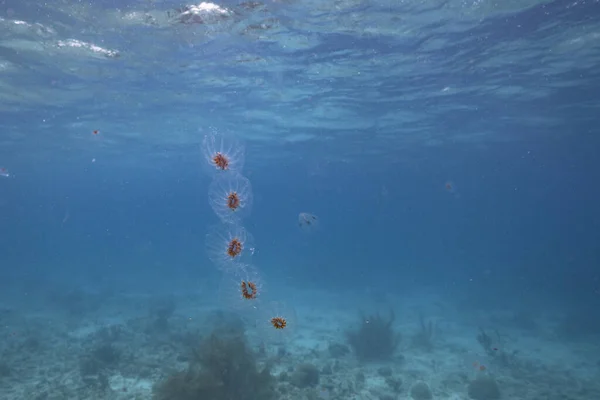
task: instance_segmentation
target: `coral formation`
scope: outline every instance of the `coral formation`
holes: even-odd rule
[[[151,307],[150,311],[155,320],[154,321],[153,326],[156,330],[161,331],[167,330],[169,325],[168,322],[174,313],[176,309],[176,304],[173,298],[170,297],[166,298],[159,298]]]
[[[291,376],[291,383],[295,386],[301,388],[312,387],[316,386],[319,382],[319,372],[316,366],[312,364],[308,363],[304,363],[299,365]]]
[[[108,377],[118,369],[123,358],[123,352],[108,341],[103,341],[93,346],[85,355],[81,357],[79,367],[79,372],[82,380],[88,388],[95,388],[102,393],[106,392],[108,385]],[[102,330],[97,333],[97,337],[105,337],[106,333]]]
[[[518,367],[517,351],[509,352],[505,350],[505,346],[503,343],[501,334],[495,329],[496,341],[481,328],[480,327],[480,332],[477,337],[479,343],[490,358],[498,365],[504,367]]]
[[[55,306],[65,312],[68,316],[80,318],[88,315],[99,310],[106,298],[99,294],[89,293],[77,288],[60,288],[62,289],[50,291],[48,301]]]
[[[496,381],[491,376],[482,374],[475,379],[470,382],[468,386],[468,394],[471,399],[476,400],[495,400],[500,398],[500,393],[498,385]]]
[[[273,379],[268,368],[258,369],[254,355],[247,347],[244,337],[240,335],[218,336],[214,333],[204,340],[194,353],[194,357],[187,370],[175,373],[159,384],[155,386],[153,395],[155,400],[198,400],[202,399],[221,400],[239,399],[250,400],[269,400],[274,398]]]
[[[413,400],[431,400],[433,397],[431,390],[426,382],[419,381],[412,386],[410,390],[410,394]]]
[[[347,332],[347,337],[350,345],[360,361],[369,361],[388,358],[392,356],[400,341],[400,335],[393,330],[392,326],[395,316],[392,310],[389,320],[385,320],[378,314],[372,315],[367,318],[362,317],[360,327],[356,330],[351,330]]]
[[[413,346],[429,351],[433,350],[433,343],[435,327],[434,323],[431,320],[426,323],[422,315],[419,315],[420,330],[413,338]]]
[[[329,352],[330,356],[334,357],[335,358],[339,358],[343,357],[349,353],[350,353],[350,349],[345,344],[335,343],[330,343],[328,347]]]
[[[493,341],[491,337],[481,328],[479,328],[480,332],[477,336],[477,340],[484,350],[488,355],[493,357],[495,356],[495,352],[493,349]]]
[[[384,379],[386,383],[389,387],[394,393],[400,393],[402,388],[403,383],[401,378],[397,377],[388,377]]]
[[[122,355],[121,351],[112,345],[107,343],[103,343],[91,349],[89,353],[80,360],[80,372],[81,376],[97,375],[108,369],[117,367]]]
[[[8,364],[4,362],[0,362],[0,378],[5,377],[7,377],[11,375],[11,369]]]

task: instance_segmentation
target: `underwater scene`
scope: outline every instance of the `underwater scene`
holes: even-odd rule
[[[0,0],[0,400],[600,400],[600,0],[53,0]]]

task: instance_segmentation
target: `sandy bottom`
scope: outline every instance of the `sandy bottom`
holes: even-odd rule
[[[600,400],[600,341],[588,337],[569,341],[557,333],[558,316],[540,314],[526,315],[507,310],[490,312],[465,308],[433,295],[408,296],[359,302],[358,297],[313,290],[294,289],[292,303],[261,303],[257,308],[231,302],[225,312],[219,304],[209,304],[201,293],[159,296],[73,291],[57,291],[1,299],[0,304],[0,396],[3,400],[113,399],[152,399],[152,387],[174,371],[186,369],[190,347],[217,325],[244,324],[248,341],[260,364],[270,362],[278,383],[279,399],[361,399],[394,400],[412,399],[411,387],[420,380],[428,385],[435,400],[468,400],[468,383],[481,375],[493,377],[498,384],[501,400]],[[402,337],[398,346],[388,359],[360,363],[348,343],[346,331],[360,327],[376,312],[387,320],[394,311],[392,328]],[[313,364],[319,372],[319,384],[300,388],[281,378],[304,363]],[[290,321],[288,334],[280,337],[265,335],[267,317],[275,313],[287,315]],[[492,352],[486,351],[477,339],[481,327],[492,340]],[[430,335],[423,341],[424,330],[431,324]]]

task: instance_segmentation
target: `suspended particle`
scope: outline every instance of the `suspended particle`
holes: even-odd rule
[[[245,177],[237,173],[225,174],[216,177],[211,184],[209,188],[209,202],[212,208],[219,218],[224,222],[234,222],[246,216],[250,213],[253,201],[252,187],[250,181]]]
[[[204,137],[202,148],[206,166],[209,173],[228,171],[237,172],[241,172],[245,160],[244,147],[240,142],[230,137],[226,137],[220,133],[212,132]]]
[[[319,224],[319,220],[318,217],[309,213],[303,212],[298,215],[298,225],[302,230],[307,232],[311,232],[317,229]]]
[[[455,185],[452,181],[446,181],[444,185],[444,187],[446,191],[447,192],[453,196],[457,198],[460,197],[457,189]]]
[[[235,224],[223,224],[212,228],[206,239],[206,243],[208,255],[211,260],[216,263],[219,268],[227,272],[236,272],[245,266],[243,265],[248,262],[254,251],[252,236],[242,226]]]

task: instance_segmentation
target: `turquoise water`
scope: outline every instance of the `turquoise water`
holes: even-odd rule
[[[438,399],[469,398],[465,385],[447,385],[447,373],[473,375],[471,363],[484,363],[507,399],[597,399],[600,390],[590,377],[600,373],[599,272],[599,169],[600,5],[598,1],[357,1],[180,2],[166,1],[1,1],[0,8],[0,338],[0,392],[2,398],[100,399],[152,398],[150,386],[188,365],[176,357],[186,352],[183,337],[207,335],[213,323],[193,324],[215,311],[241,315],[252,350],[270,334],[269,320],[285,312],[294,331],[266,342],[266,356],[280,354],[272,372],[276,377],[304,362],[315,364],[321,372],[319,387],[278,389],[278,398],[408,398],[413,381],[424,380]],[[404,336],[392,359],[360,367],[344,331],[378,311],[386,320],[390,308],[395,310],[394,328]],[[136,357],[99,370],[92,385],[79,365],[101,339],[96,332],[111,326],[127,332],[109,343],[120,350],[135,349]],[[426,354],[449,365],[425,362],[408,337],[434,320],[441,337]],[[224,261],[216,254],[232,230],[245,238],[243,263]],[[231,218],[218,206],[219,195],[234,187],[252,205]],[[325,376],[327,349],[339,342],[351,351],[339,357],[340,369]],[[259,282],[260,301],[249,306],[239,296],[239,280]],[[402,389],[378,388],[379,369],[389,365],[403,382]],[[503,340],[490,353],[478,347],[478,328]],[[209,155],[221,150],[230,163],[226,171],[216,171]],[[520,368],[495,356],[494,351],[514,352]],[[165,362],[159,367],[147,360],[160,344]],[[60,371],[53,375],[42,391],[39,368]],[[343,382],[361,372],[366,382],[346,389]],[[471,352],[478,352],[453,370],[452,357]],[[33,337],[43,351],[23,351]],[[212,137],[227,144],[216,150],[205,142]],[[277,352],[287,343],[288,359]],[[134,371],[150,364],[144,377]],[[309,228],[303,212],[315,217]],[[561,381],[567,370],[574,381]],[[552,396],[538,389],[550,385]]]

